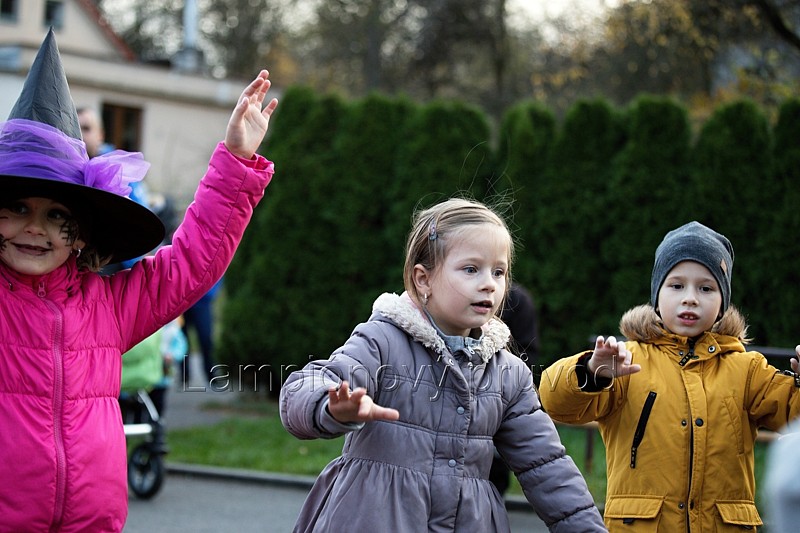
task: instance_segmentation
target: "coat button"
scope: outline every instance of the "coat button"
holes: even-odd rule
[[[678,505],[679,509],[684,509],[685,505],[683,502],[680,502]]]
[[[456,460],[452,459],[451,458],[448,462],[448,465],[451,467],[455,467],[457,463],[456,464]]]
[[[460,406],[457,408],[457,412],[459,415],[464,414],[465,410],[464,407]]]
[[[704,425],[704,422],[702,418],[698,418],[697,420],[696,418],[696,425],[699,427]]]
[[[709,346],[708,351],[710,353],[714,353],[716,351],[716,347],[712,345],[713,346]]]
[[[681,419],[681,425],[685,427],[688,423],[687,420],[683,419],[682,421]]]

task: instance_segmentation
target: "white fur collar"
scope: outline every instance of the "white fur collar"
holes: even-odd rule
[[[384,293],[376,299],[373,305],[373,313],[378,313],[391,320],[414,339],[430,349],[441,355],[447,350],[444,341],[422,311],[416,306],[406,292],[401,295],[389,293]],[[497,351],[505,347],[510,337],[510,332],[507,326],[497,318],[493,318],[482,327],[482,336],[480,342],[475,351],[484,362],[488,362]]]

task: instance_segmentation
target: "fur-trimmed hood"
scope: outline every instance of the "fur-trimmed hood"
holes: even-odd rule
[[[630,309],[622,316],[619,326],[621,334],[629,340],[644,342],[650,342],[664,335],[663,322],[650,304],[645,304]],[[734,306],[730,306],[720,320],[714,324],[711,330],[712,333],[734,337],[746,345],[751,340],[747,338],[747,325],[743,316]]]
[[[386,293],[380,295],[373,304],[373,315],[377,313],[388,319],[411,336],[416,341],[440,355],[447,350],[445,342],[419,307],[412,300],[406,292],[401,295]],[[488,362],[496,352],[505,347],[510,338],[510,332],[508,328],[500,319],[493,317],[482,328],[482,335],[479,343],[474,349],[483,362]]]

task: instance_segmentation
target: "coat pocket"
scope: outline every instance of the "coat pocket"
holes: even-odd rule
[[[763,524],[756,507],[754,503],[750,501],[718,501],[715,503],[718,513],[718,517],[715,531],[721,532],[738,532],[750,530],[755,532],[757,527]]]
[[[741,418],[742,414],[742,410],[739,407],[737,410],[737,404],[735,399],[733,396],[724,398],[724,402],[729,418],[733,432],[733,438],[735,438],[737,443],[738,454],[741,455],[745,453],[744,441]]]
[[[658,532],[664,498],[656,496],[616,496],[608,499],[604,512],[604,518],[610,530],[619,530],[626,525],[630,531],[643,532]]]

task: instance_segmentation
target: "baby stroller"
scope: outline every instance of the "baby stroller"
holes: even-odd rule
[[[131,450],[128,457],[127,476],[130,488],[135,495],[142,499],[149,499],[156,495],[162,486],[166,472],[163,457],[168,451],[166,446],[164,428],[159,418],[159,414],[146,389],[139,389],[134,393],[122,393],[120,397],[120,403],[123,414],[123,424],[126,440],[143,440],[134,446]]]
[[[120,402],[124,431],[129,450],[127,473],[128,483],[132,492],[141,499],[149,499],[156,495],[162,486],[165,475],[164,456],[167,452],[164,428],[157,408],[149,393],[164,379],[164,365],[161,353],[160,331],[138,344],[123,356],[123,363]]]

